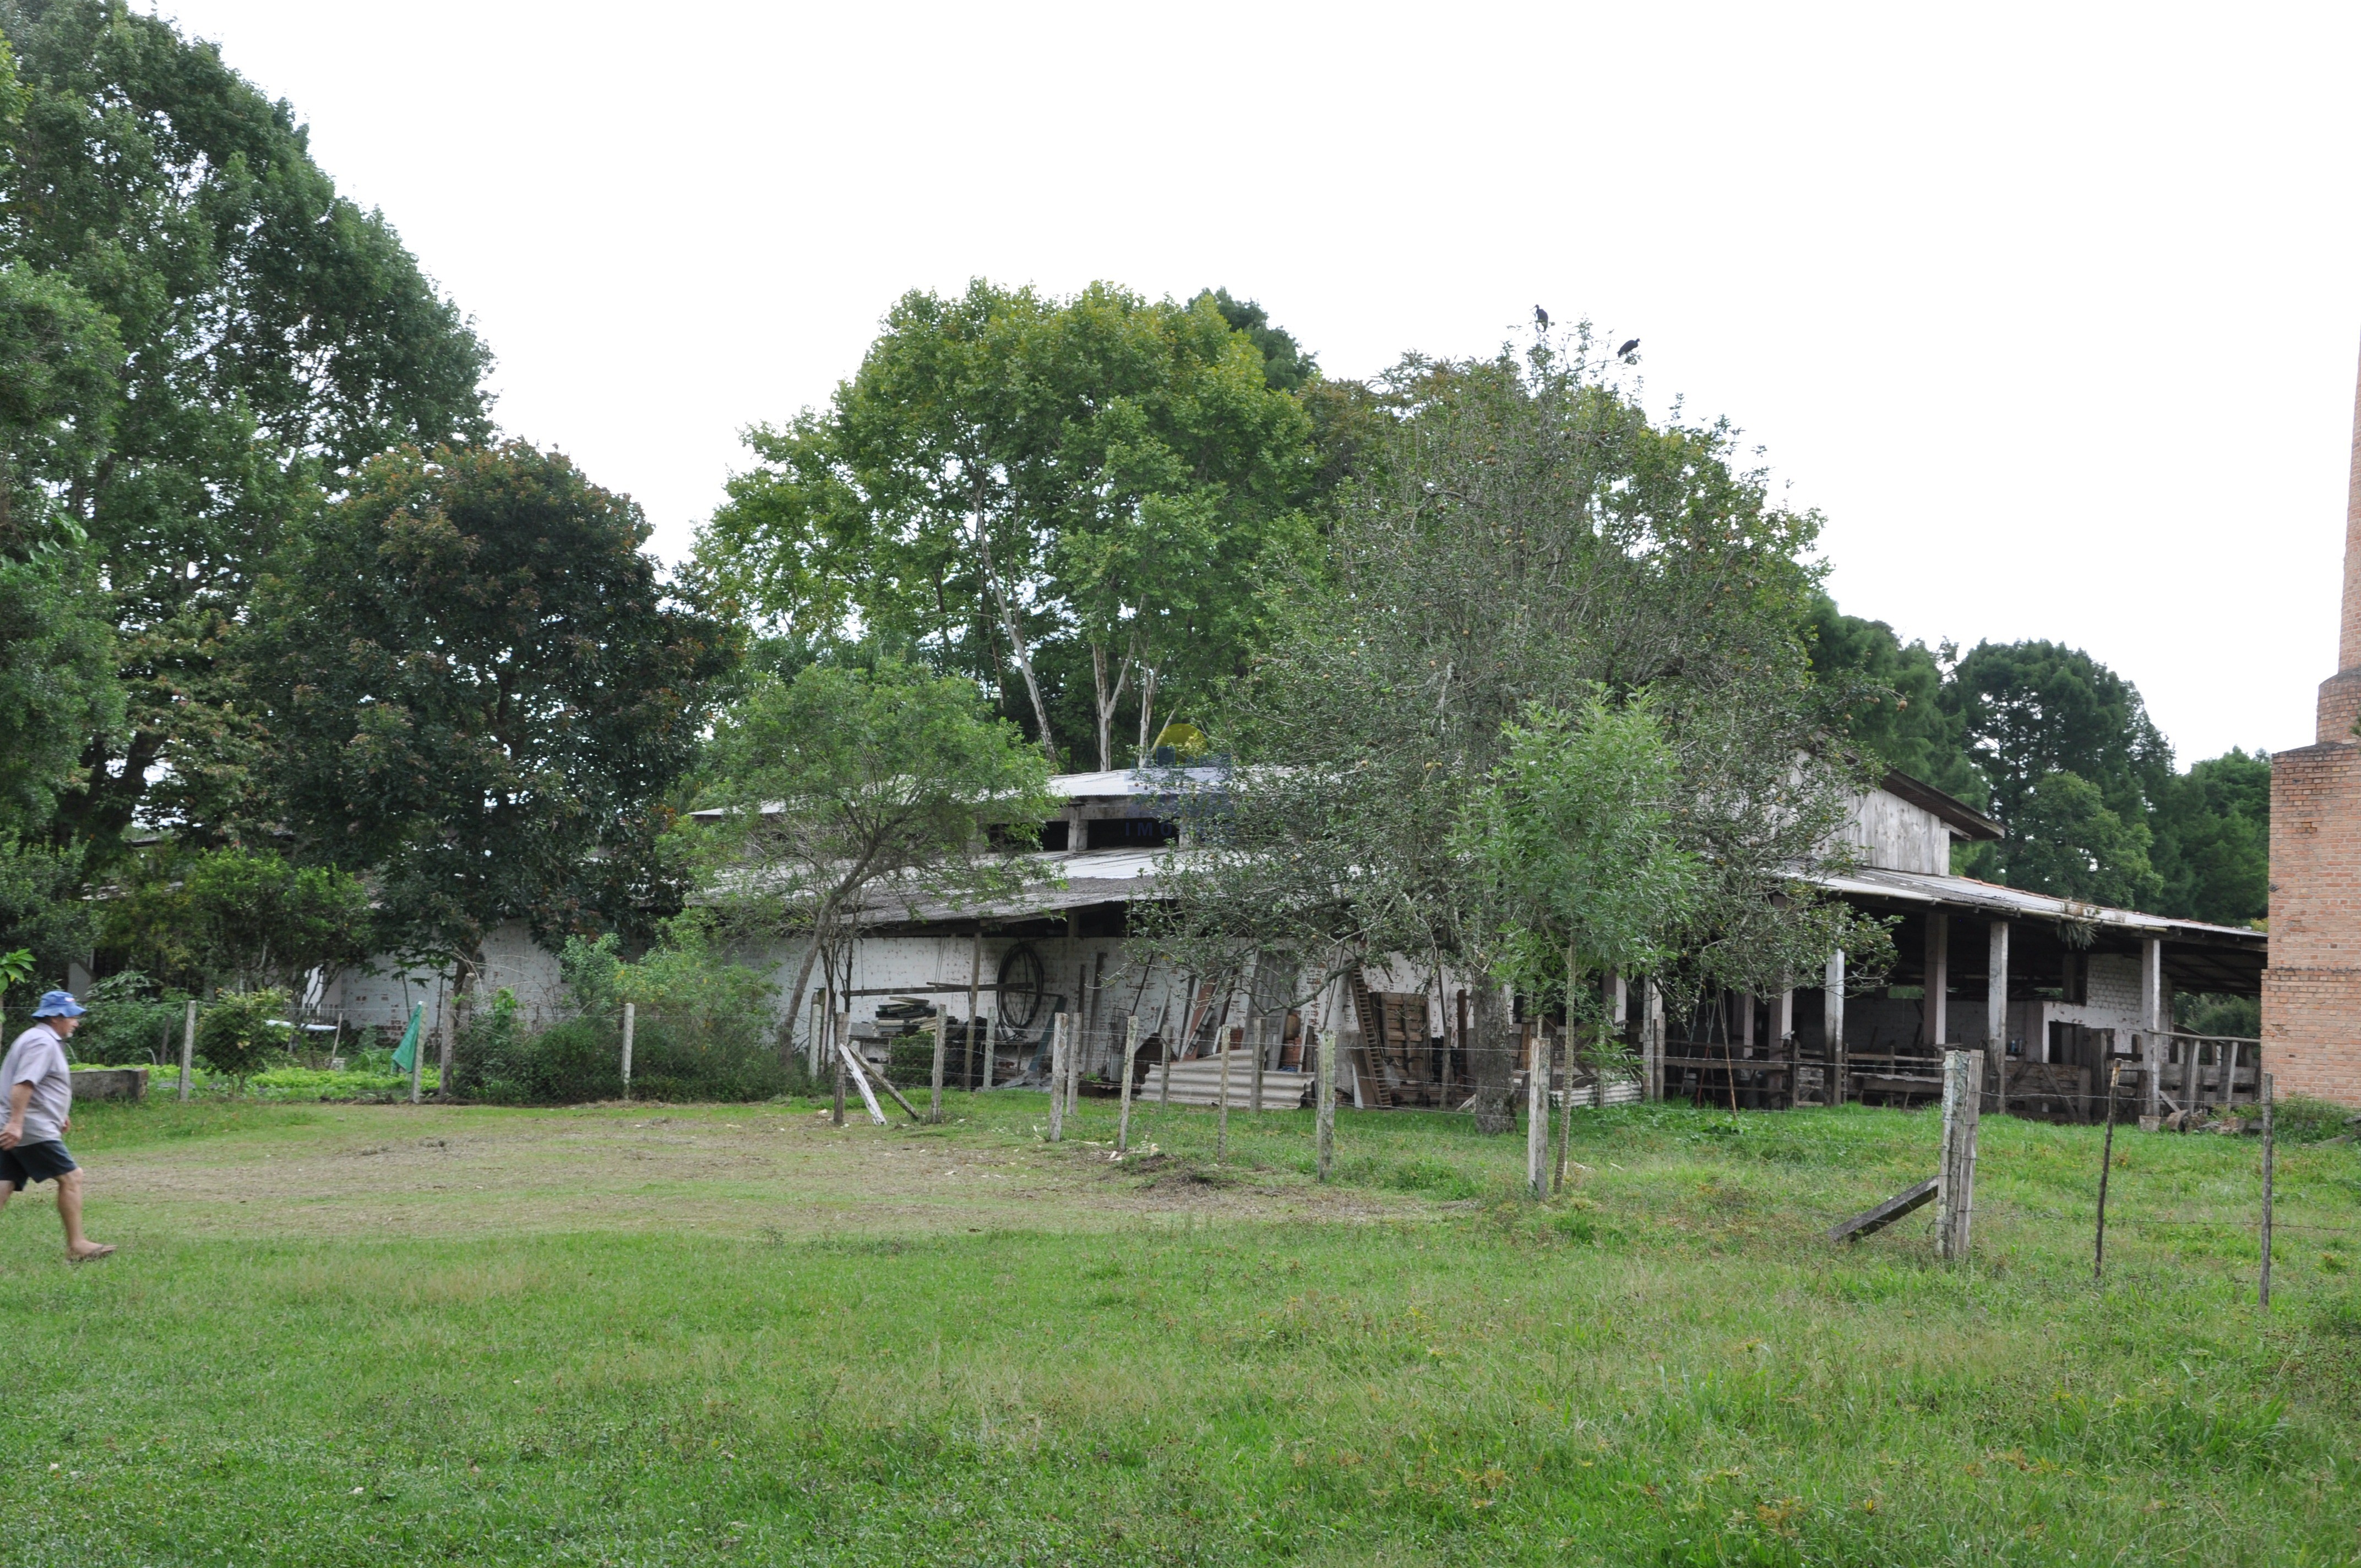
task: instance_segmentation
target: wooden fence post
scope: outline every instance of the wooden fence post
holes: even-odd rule
[[[1229,1113],[1230,1073],[1235,1048],[1225,1040],[1218,1075],[1218,1096],[1216,1164],[1223,1163],[1226,1157],[1226,1134]]]
[[[456,998],[455,994],[447,998],[443,1014],[439,1034],[438,1086],[437,1102],[448,1102],[451,1098],[451,1082],[455,1061]]]
[[[1552,1191],[1561,1191],[1565,1185],[1570,1155],[1572,1094],[1574,1055],[1571,1047],[1572,1034],[1569,1021],[1568,1040],[1565,1054],[1565,1103],[1561,1114],[1559,1141],[1552,1184]],[[1600,1061],[1594,1074],[1594,1108],[1603,1107],[1603,1066],[1605,1058],[1603,1039]]]
[[[947,1009],[938,1008],[934,1018],[928,1122],[939,1124],[943,1121],[942,1098],[945,1080],[948,1017]]]
[[[623,1098],[628,1102],[631,1094],[632,1058],[635,1030],[635,1003],[627,1001],[623,1006],[620,1051],[620,1074]]]
[[[1845,1104],[1849,1089],[1849,1069],[1844,1035],[1846,958],[1841,949],[1832,951],[1825,965],[1823,994],[1824,1041],[1824,1068],[1823,1103],[1833,1107]]]
[[[1049,1088],[1050,1092],[1049,1142],[1056,1143],[1062,1140],[1064,1099],[1064,1080],[1069,1050],[1067,1014],[1060,1013],[1053,1017]]]
[[[1662,1102],[1664,1091],[1664,1054],[1665,1040],[1665,1026],[1663,993],[1654,977],[1651,975],[1644,983],[1644,1005],[1645,1097],[1652,1102]]]
[[[2275,1146],[2275,1109],[2272,1074],[2259,1073],[2258,1091],[2262,1107],[2263,1133],[2262,1194],[2258,1288],[2258,1306],[2267,1313],[2269,1303],[2273,1219]]]
[[[975,1054],[977,1046],[981,960],[982,953],[980,923],[971,940],[971,973],[967,995],[968,1004],[965,1036],[965,1069],[961,1082],[972,1091],[977,1086]]]
[[[1265,1022],[1265,1029],[1270,1032],[1271,1039],[1268,1044],[1259,1034],[1257,1039],[1252,1068],[1250,1092],[1251,1099],[1250,1107],[1251,1113],[1257,1115],[1262,1108],[1266,1060],[1284,1027],[1273,1029],[1268,1017]]]
[[[179,1100],[185,1104],[192,1098],[192,1085],[193,1046],[197,1023],[198,1003],[192,999],[186,1003],[180,1069]]]
[[[2105,1213],[2112,1158],[2112,1139],[2115,1123],[2116,1091],[2122,1071],[2122,1061],[2116,1060],[2113,1065],[2108,1083],[2102,1167],[2099,1181],[2094,1236],[2093,1274],[2094,1283],[2103,1282]]]
[[[1315,1080],[1316,1172],[1318,1180],[1323,1183],[1329,1180],[1333,1165],[1337,1036],[1334,1030],[1327,1029],[1319,1034]]]
[[[1973,1185],[1983,1053],[1953,1048],[1945,1051],[1943,1060],[1942,1144],[1937,1229],[1938,1255],[1948,1261],[1963,1261],[1969,1253],[1973,1201]]]
[[[1173,1047],[1170,1041],[1161,1041],[1159,1048],[1159,1109],[1170,1109],[1170,1081]]]
[[[986,1017],[983,1025],[983,1053],[978,1081],[980,1091],[992,1089],[996,1049],[995,1036],[996,1018]]]
[[[1528,1183],[1530,1196],[1537,1200],[1547,1196],[1552,1062],[1554,1052],[1537,1032],[1528,1055],[1528,1110],[1527,1130]]]
[[[1120,1154],[1127,1152],[1127,1140],[1133,1096],[1133,1081],[1136,1057],[1139,1040],[1138,1015],[1135,1013],[1126,1016],[1118,1133],[1115,1151]]]

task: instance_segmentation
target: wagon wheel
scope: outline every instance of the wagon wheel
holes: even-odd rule
[[[1044,1005],[1046,971],[1038,953],[1028,945],[1020,944],[1008,950],[1000,959],[996,974],[997,1016],[1003,1028],[1022,1033],[1032,1026]]]

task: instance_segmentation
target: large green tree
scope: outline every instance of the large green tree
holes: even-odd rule
[[[881,336],[828,408],[749,435],[760,464],[737,480],[698,543],[705,580],[775,630],[809,641],[883,633],[919,650],[938,669],[990,683],[1053,761],[1077,727],[1092,734],[1099,765],[1114,764],[1117,717],[1131,714],[1143,749],[1164,718],[1242,668],[1269,614],[1258,588],[1311,548],[1304,508],[1315,471],[1307,414],[1282,384],[1303,367],[1273,365],[1255,333],[1235,327],[1210,293],[1185,306],[1098,283],[1068,300],[976,282],[956,298],[915,291],[895,304]]]
[[[471,961],[487,929],[506,919],[526,919],[542,937],[594,927],[637,932],[677,906],[677,885],[664,879],[655,848],[671,817],[670,793],[697,752],[704,685],[730,663],[735,640],[723,625],[672,602],[644,546],[649,526],[633,502],[593,485],[562,456],[514,442],[495,447],[392,452],[362,466],[350,493],[287,543],[258,586],[252,628],[239,641],[239,674],[270,742],[260,766],[268,799],[304,861],[374,870],[387,930],[409,951]]]
[[[1991,787],[1990,808],[1996,817],[2012,827],[2042,780],[2051,773],[2070,772],[2096,788],[2107,807],[2125,822],[2143,822],[2172,775],[2171,750],[2148,716],[2137,687],[2081,650],[2048,641],[2030,641],[2007,644],[1980,643],[1959,661],[1944,691],[1945,706],[1960,723],[1961,741]]]
[[[2268,755],[2235,749],[2222,756],[2197,762],[2168,782],[2149,820],[2155,839],[2152,860],[2162,880],[2161,913],[2241,926],[2265,916],[2268,903],[2270,764]]]
[[[359,462],[394,444],[478,436],[489,429],[480,382],[489,356],[455,309],[429,282],[383,219],[344,200],[313,159],[291,107],[269,100],[229,69],[215,49],[114,0],[0,0],[0,34],[15,49],[19,76],[0,152],[0,269],[40,282],[51,323],[104,322],[78,331],[94,363],[105,334],[121,347],[109,417],[75,426],[80,453],[51,449],[40,460],[75,470],[53,490],[62,514],[87,535],[100,616],[111,628],[127,711],[120,726],[104,702],[83,702],[77,771],[52,831],[106,854],[137,815],[203,839],[245,802],[259,736],[224,655],[260,563],[326,488],[342,488]],[[27,448],[12,434],[11,465],[24,463]],[[102,390],[86,378],[84,406]]]
[[[1948,669],[1957,653],[1948,643],[1934,651],[1916,641],[1905,644],[1888,623],[1844,614],[1826,594],[1815,594],[1809,620],[1811,667],[1816,680],[1824,687],[1846,738],[1864,754],[1980,807],[1988,801],[1989,785],[1964,749],[1961,718],[1944,704]]]
[[[1464,831],[1527,736],[1559,715],[1644,700],[1672,759],[1675,784],[1660,793],[1639,780],[1633,796],[1670,811],[1668,853],[1697,872],[1675,926],[1616,938],[1684,955],[1660,976],[1678,993],[1719,984],[1770,990],[1852,939],[1845,912],[1795,879],[1831,842],[1857,778],[1815,741],[1822,719],[1801,636],[1815,576],[1804,563],[1818,521],[1775,505],[1763,474],[1741,467],[1730,429],[1657,421],[1614,382],[1615,361],[1579,337],[1478,362],[1406,361],[1385,379],[1383,417],[1339,506],[1327,561],[1293,585],[1292,612],[1212,729],[1238,762],[1219,790],[1201,801],[1201,850],[1167,863],[1171,917],[1155,941],[1181,968],[1209,975],[1243,966],[1255,952],[1292,954],[1321,975],[1392,955],[1464,976],[1526,969],[1521,929],[1543,928],[1554,953],[1584,911],[1540,906]],[[1475,1017],[1478,1123],[1506,1125],[1510,1025],[1497,989],[1479,987]]]

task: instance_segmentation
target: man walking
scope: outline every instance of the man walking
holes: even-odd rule
[[[18,1190],[40,1180],[57,1180],[57,1205],[66,1235],[69,1262],[80,1263],[108,1255],[116,1248],[87,1240],[82,1226],[82,1173],[60,1140],[70,1124],[72,1080],[63,1045],[86,1012],[69,992],[52,990],[42,996],[33,1012],[35,1025],[17,1037],[0,1062],[0,1090],[5,1093],[6,1120],[0,1127],[0,1209]]]

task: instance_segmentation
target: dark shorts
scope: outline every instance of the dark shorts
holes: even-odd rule
[[[0,1150],[0,1183],[20,1190],[35,1183],[50,1180],[79,1168],[60,1141],[46,1140],[23,1143],[12,1149]]]

